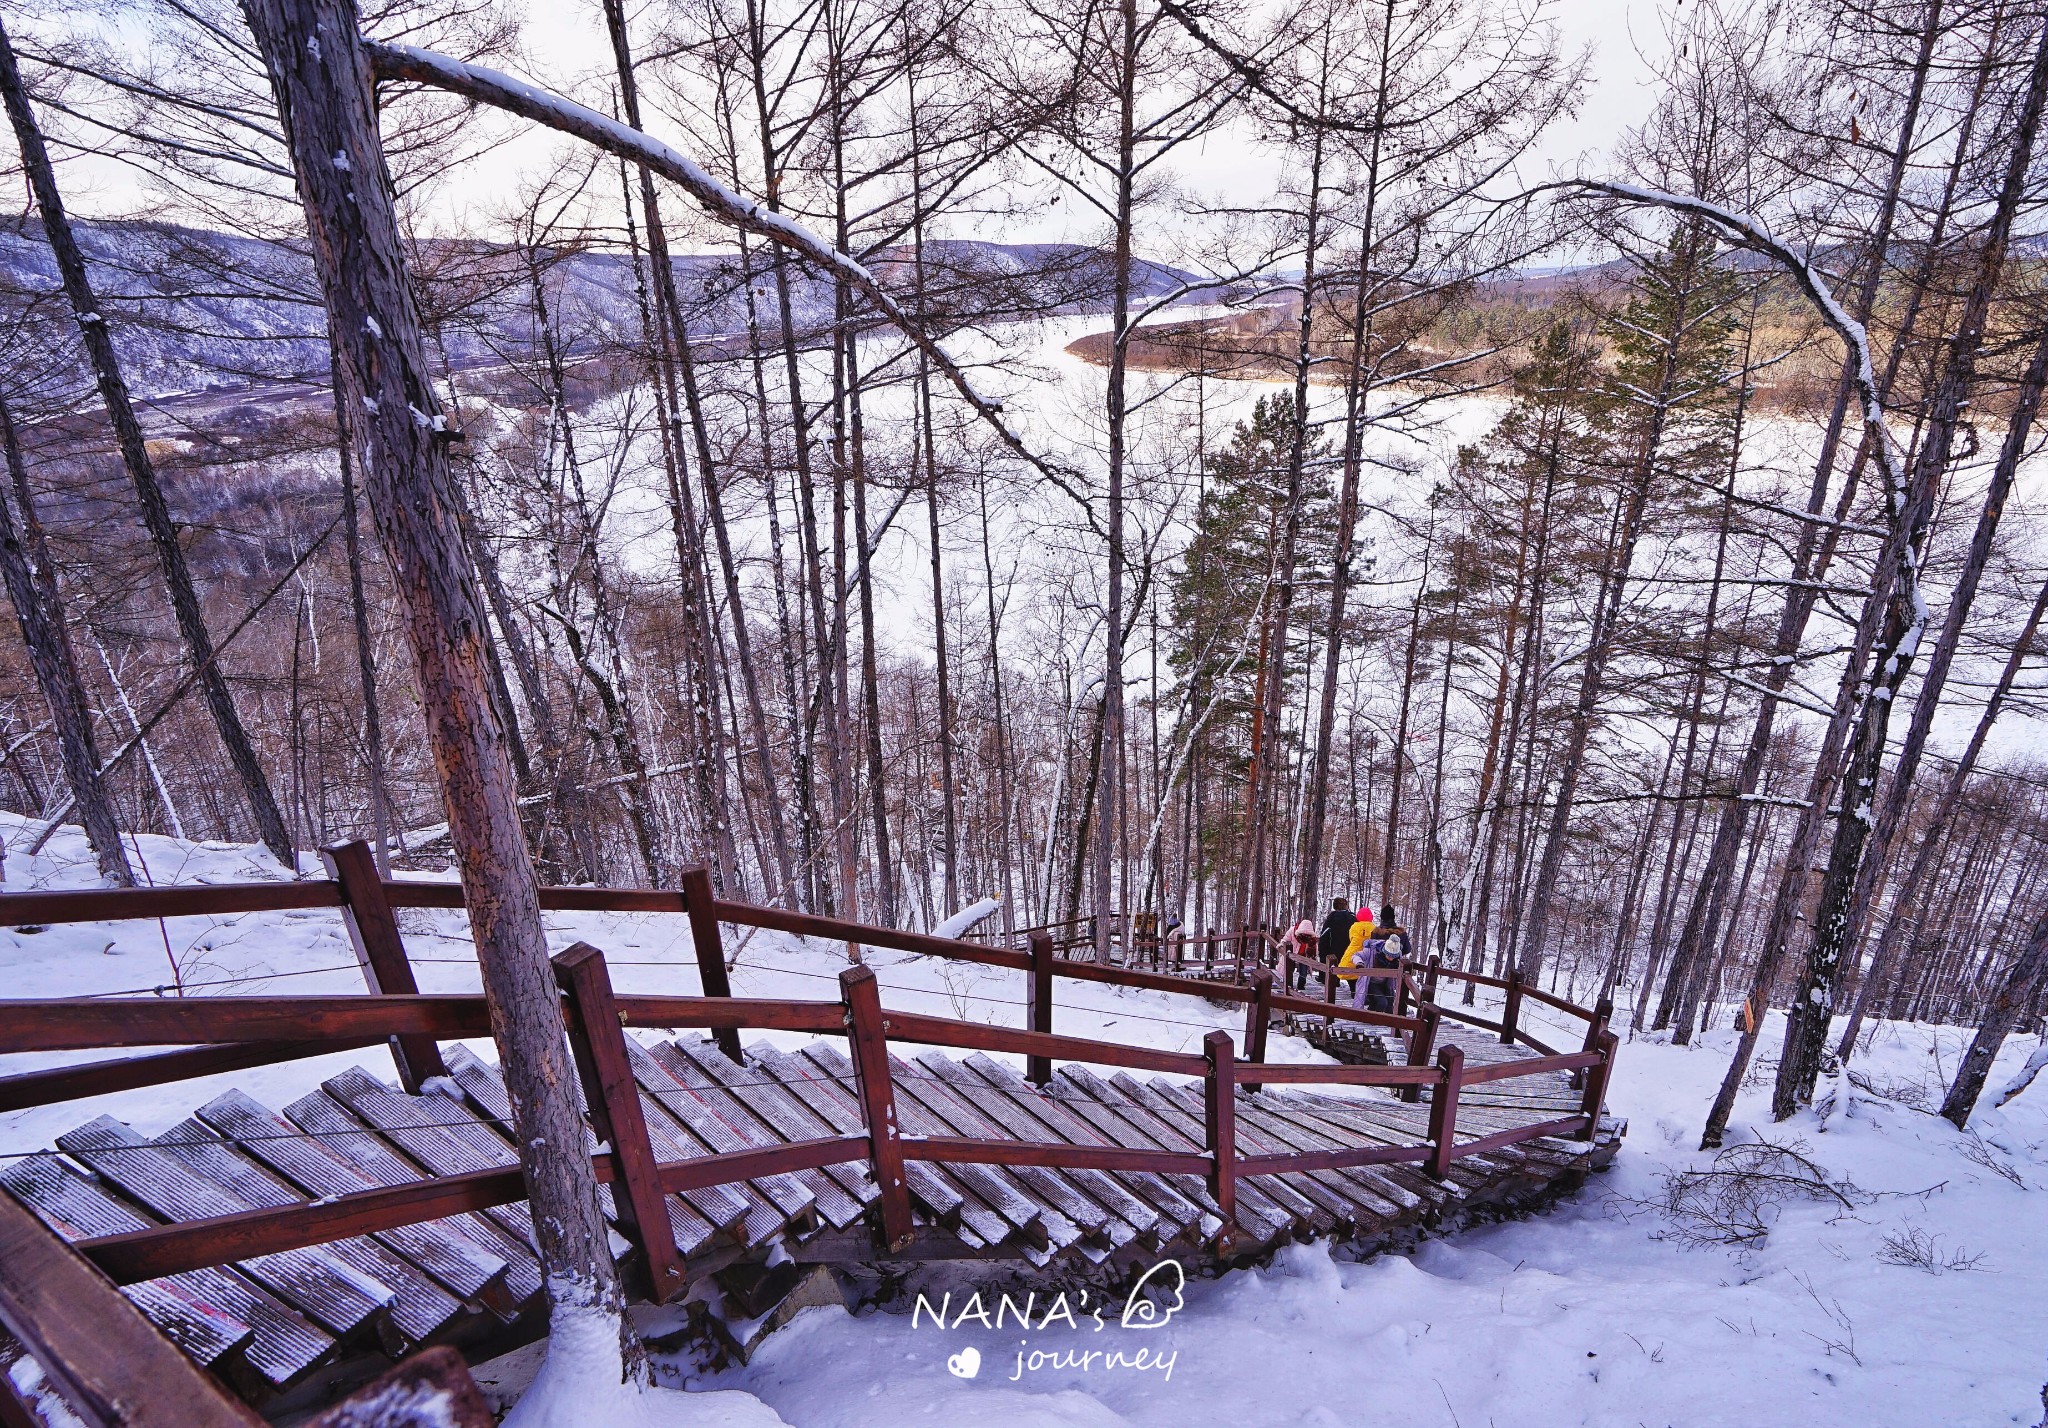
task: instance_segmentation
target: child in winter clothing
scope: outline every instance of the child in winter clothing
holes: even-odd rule
[[[1407,953],[1407,933],[1400,926],[1393,905],[1382,905],[1371,948],[1370,967],[1381,969],[1398,969]],[[1354,998],[1354,1007],[1392,1013],[1397,1003],[1394,978],[1360,978],[1358,992]]]
[[[1367,948],[1376,927],[1371,912],[1362,909],[1350,929],[1346,949],[1336,971],[1336,975],[1340,981],[1351,981],[1357,977],[1356,968],[1364,964],[1363,959],[1368,955]]]

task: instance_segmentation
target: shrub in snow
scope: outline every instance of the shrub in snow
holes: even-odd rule
[[[1798,1201],[1830,1203],[1842,1210],[1855,1209],[1859,1192],[1849,1181],[1832,1179],[1828,1171],[1807,1156],[1804,1142],[1781,1144],[1760,1140],[1724,1148],[1707,1167],[1676,1170],[1664,1176],[1661,1195],[1651,1200],[1632,1200],[1625,1203],[1660,1213],[1669,1223],[1660,1236],[1691,1247],[1759,1245],[1765,1240],[1784,1205]]]

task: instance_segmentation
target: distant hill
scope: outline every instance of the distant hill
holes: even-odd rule
[[[279,383],[325,383],[329,366],[323,315],[310,259],[292,246],[259,238],[146,222],[81,222],[74,226],[137,395],[155,398],[248,391]],[[1083,246],[943,240],[925,245],[925,310],[937,328],[1051,312],[1084,312],[1109,306],[1109,255]],[[497,244],[429,239],[411,253],[425,307],[450,364],[459,370],[496,366],[528,354],[534,342],[529,272],[519,253]],[[630,260],[616,252],[562,251],[544,256],[548,301],[574,355],[640,341],[639,301]],[[678,256],[675,267],[693,341],[726,344],[748,331],[747,278],[737,252]],[[60,279],[38,223],[0,231],[0,290],[31,295],[57,294]],[[832,319],[832,287],[793,268],[792,321],[800,331],[822,330]],[[1146,301],[1182,292],[1192,301],[1204,293],[1195,274],[1140,260],[1135,295]],[[917,282],[914,255],[908,248],[889,248],[869,259],[879,278],[908,297]],[[757,322],[769,334],[779,328],[773,281],[758,252],[753,280]]]

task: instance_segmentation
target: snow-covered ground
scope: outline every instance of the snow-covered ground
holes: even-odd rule
[[[1857,1093],[1824,1130],[1813,1115],[1772,1127],[1761,1090],[1741,1102],[1742,1135],[1804,1142],[1810,1157],[1857,1187],[1854,1206],[1788,1203],[1761,1247],[1687,1249],[1667,1237],[1673,1224],[1652,1208],[1667,1174],[1711,1160],[1695,1151],[1701,1118],[1726,1063],[1727,1032],[1692,1050],[1638,1040],[1624,1047],[1609,1107],[1631,1119],[1630,1136],[1613,1168],[1552,1214],[1428,1241],[1417,1252],[1353,1264],[1321,1244],[1289,1248],[1270,1267],[1187,1286],[1185,1308],[1155,1333],[1054,1325],[1045,1333],[933,1327],[930,1320],[810,1309],[765,1344],[748,1367],[691,1382],[753,1392],[796,1428],[895,1428],[898,1424],[1053,1425],[1428,1425],[1536,1428],[1540,1425],[2036,1425],[2048,1372],[2048,1099],[2038,1090],[1975,1121],[1990,1158],[2013,1168],[2024,1187],[1964,1157],[1969,1141],[1936,1116]],[[1858,1069],[1878,1086],[1936,1086],[1958,1056],[1960,1032],[1885,1027]],[[1029,1367],[1032,1352],[1145,1347],[1173,1358],[1172,1372]],[[1975,1268],[1933,1273],[1885,1261],[1888,1240],[1902,1244],[1930,1236],[1938,1260],[1984,1255]],[[948,1358],[974,1345],[981,1371],[971,1382],[949,1373]],[[2013,1046],[1992,1082],[2016,1069],[2031,1043]]]
[[[1771,1213],[1768,1238],[1747,1247],[1686,1247],[1658,1203],[1670,1175],[1710,1164],[1694,1147],[1704,1109],[1726,1063],[1727,1031],[1689,1049],[1635,1038],[1622,1051],[1609,1108],[1632,1123],[1621,1157],[1574,1199],[1542,1218],[1483,1227],[1359,1264],[1321,1245],[1295,1246],[1264,1268],[1186,1285],[1183,1306],[1156,1329],[1122,1328],[1117,1306],[1072,1304],[1075,1326],[1053,1316],[1050,1285],[1024,1331],[948,1321],[811,1308],[766,1341],[746,1367],[699,1375],[685,1362],[662,1366],[673,1384],[730,1391],[698,1400],[705,1423],[786,1423],[795,1428],[932,1425],[1448,1425],[2036,1425],[2048,1369],[2048,1084],[1994,1110],[1989,1103],[2035,1047],[2031,1037],[2009,1043],[1969,1137],[1908,1101],[1937,1102],[1967,1032],[1884,1024],[1853,1066],[1868,1085],[1779,1127],[1768,1123],[1765,1082],[1743,1096],[1733,1139],[1798,1143],[1849,1201],[1792,1199]],[[180,972],[191,994],[342,992],[361,988],[337,916],[326,912],[0,932],[0,984],[18,998],[152,990]],[[0,1117],[0,1154],[19,1154],[106,1110],[153,1134],[232,1082],[275,1104],[352,1062],[389,1076],[381,1056],[358,1053]],[[1060,1030],[1182,1049],[1239,1017],[1193,999],[1062,984]],[[607,951],[621,987],[684,992],[696,989],[687,926],[682,918],[563,915],[550,919],[556,946],[585,937]],[[885,1004],[1016,1024],[1022,995],[1015,974],[879,954]],[[832,998],[841,950],[760,932],[742,949],[735,992]],[[143,838],[140,847],[155,881],[230,881],[283,873],[260,849]],[[18,852],[27,823],[0,815],[6,889],[91,884],[83,840],[67,828],[34,860]],[[457,915],[406,913],[407,936],[429,991],[474,987],[475,972]],[[1276,1037],[1275,1058],[1315,1059],[1303,1043]],[[1931,1267],[1904,1264],[1918,1242]],[[39,1061],[7,1057],[0,1073]]]

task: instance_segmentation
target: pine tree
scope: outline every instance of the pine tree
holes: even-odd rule
[[[1253,765],[1268,731],[1260,712],[1269,675],[1281,546],[1287,515],[1289,461],[1294,434],[1294,398],[1285,392],[1259,399],[1249,420],[1239,422],[1227,445],[1204,460],[1206,479],[1190,544],[1169,588],[1172,631],[1169,662],[1180,677],[1194,682],[1186,708],[1204,721],[1195,742],[1204,772],[1225,795],[1215,800],[1196,835],[1206,863],[1229,867],[1245,833]],[[1307,639],[1319,629],[1337,542],[1335,507],[1326,475],[1330,462],[1329,442],[1317,437],[1305,451],[1298,575],[1296,638]],[[1290,657],[1285,668],[1304,669],[1306,663]]]

